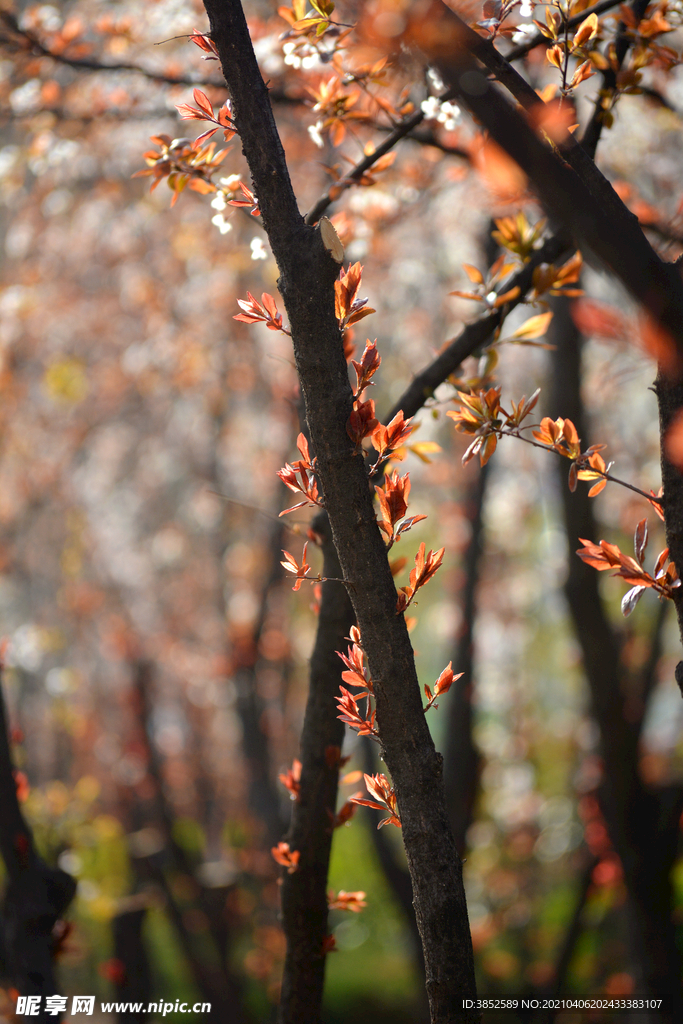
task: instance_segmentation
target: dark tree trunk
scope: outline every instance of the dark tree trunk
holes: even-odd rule
[[[600,729],[600,748],[604,769],[601,799],[612,842],[621,860],[628,892],[629,946],[642,990],[654,996],[672,994],[676,1000],[674,1016],[658,1016],[656,1020],[677,1020],[680,1006],[682,960],[676,943],[672,912],[673,890],[670,876],[677,855],[680,811],[683,806],[683,793],[678,786],[658,790],[644,786],[640,778],[638,742],[645,708],[637,718],[627,712],[629,684],[621,657],[620,641],[608,619],[599,594],[599,574],[573,554],[579,537],[597,539],[592,500],[585,485],[580,484],[575,493],[570,493],[566,481],[567,463],[558,459],[561,495],[570,552],[565,592],[580,646],[594,715]],[[554,384],[550,413],[573,420],[585,449],[590,443],[581,397],[581,338],[569,313],[567,300],[557,300],[549,337],[556,346],[553,356]]]
[[[446,798],[448,811],[458,850],[464,857],[467,831],[471,824],[478,787],[480,757],[473,738],[473,721],[472,700],[474,684],[474,625],[476,609],[476,595],[483,548],[483,511],[489,468],[489,463],[478,472],[466,499],[471,533],[465,554],[463,567],[464,579],[460,602],[462,618],[453,654],[453,669],[464,674],[453,686],[443,710],[447,717],[447,730],[444,756],[446,775]]]
[[[405,847],[412,879],[417,920],[424,949],[432,1021],[441,1024],[479,1020],[479,1015],[463,1009],[462,997],[475,991],[472,951],[460,862],[446,816],[441,759],[436,753],[425,720],[411,646],[403,616],[396,614],[396,591],[373,508],[364,460],[355,450],[345,428],[353,401],[334,304],[333,284],[339,269],[323,246],[319,232],[305,225],[296,204],[265,86],[256,62],[243,12],[237,0],[205,0],[213,36],[234,106],[234,117],[254,183],[269,240],[280,271],[279,287],[288,313],[307,420],[334,543],[353,604],[375,688],[378,722],[384,755],[396,791]],[[320,1008],[316,1005],[305,1019],[315,1021]]]
[[[327,879],[337,797],[339,766],[345,726],[338,718],[335,698],[339,693],[342,665],[336,651],[345,650],[350,629],[356,619],[343,584],[331,581],[323,584],[319,624],[310,666],[310,686],[301,741],[301,783],[299,800],[293,804],[292,822],[287,837],[291,849],[300,852],[299,870],[284,875],[282,886],[283,925],[287,939],[287,951],[283,977],[280,1018],[283,1023],[310,1019],[312,1024],[320,1018],[311,1016],[312,1007],[321,1007],[325,969],[324,943],[328,933]],[[341,570],[325,516],[318,516],[315,529],[322,531],[323,576],[340,579]]]
[[[35,1019],[42,1021],[54,1020],[54,1016],[45,1013],[44,997],[55,995],[58,991],[54,968],[56,945],[55,925],[64,915],[76,892],[76,883],[72,877],[60,869],[47,866],[36,852],[32,834],[19,805],[9,742],[7,717],[2,689],[2,678],[0,665],[0,848],[7,874],[0,924],[1,943],[4,962],[3,973],[22,996],[40,996],[40,1011]]]
[[[146,913],[146,907],[141,906],[133,909],[122,910],[113,920],[112,925],[114,944],[114,954],[118,969],[114,982],[117,1002],[126,1003],[142,1003],[146,1009],[140,1012],[129,1009],[118,1012],[117,1017],[118,1024],[144,1024],[149,1018],[146,1008],[151,1000],[152,991],[150,965],[142,933],[142,929]]]

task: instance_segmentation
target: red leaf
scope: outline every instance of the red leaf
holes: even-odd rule
[[[637,525],[634,537],[634,548],[636,556],[641,566],[648,541],[648,530],[647,519],[643,518]]]
[[[198,88],[193,89],[193,95],[195,102],[199,108],[207,114],[211,118],[213,118],[213,106],[204,92]]]

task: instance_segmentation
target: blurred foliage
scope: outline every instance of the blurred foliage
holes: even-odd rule
[[[279,925],[278,876],[265,824],[254,804],[243,744],[251,728],[266,737],[271,785],[296,757],[306,695],[306,668],[315,633],[314,590],[292,594],[277,565],[281,546],[300,552],[310,514],[301,509],[275,534],[284,500],[275,472],[295,455],[298,398],[289,340],[275,331],[234,322],[238,299],[276,290],[277,270],[257,219],[226,205],[235,183],[223,186],[223,200],[186,191],[171,211],[169,190],[134,179],[153,134],[184,135],[174,104],[189,101],[193,86],[154,80],[154,76],[194,75],[217,110],[226,97],[215,67],[183,38],[204,20],[199,0],[21,5],[20,24],[67,55],[142,65],[153,74],[87,72],[5,41],[0,70],[0,548],[0,631],[10,639],[5,682],[24,805],[42,855],[79,879],[60,965],[64,992],[113,997],[113,917],[136,901],[146,908],[144,937],[153,971],[153,997],[197,1001],[201,995],[177,923],[200,964],[219,960],[210,924],[230,931],[230,964],[258,1021],[271,1019],[285,950]],[[601,770],[579,655],[560,588],[576,543],[563,535],[549,457],[502,439],[490,468],[475,639],[474,738],[482,756],[480,791],[464,869],[481,992],[543,992],[551,982],[587,872],[586,900],[566,982],[568,992],[626,994],[634,983],[625,945],[624,889],[618,865],[606,858],[593,869],[599,822],[592,802]],[[363,286],[377,312],[368,324],[384,360],[373,395],[382,416],[413,376],[472,314],[471,303],[447,295],[465,282],[464,263],[480,265],[490,217],[511,210],[461,155],[476,151],[477,127],[448,110],[431,119],[424,142],[408,141],[375,179],[339,198],[336,222],[348,259],[366,261]],[[419,1022],[424,1000],[411,934],[378,863],[370,835],[378,816],[364,809],[335,835],[330,888],[368,893],[363,914],[331,912],[338,949],[327,958],[326,1022]],[[413,511],[430,515],[392,551],[412,561],[418,543],[447,550],[442,572],[418,594],[413,635],[421,681],[430,685],[453,656],[459,631],[475,465],[460,466],[465,445],[444,415],[452,394],[440,391],[419,417],[421,442],[439,441],[442,453],[407,457]],[[368,105],[352,130],[330,114],[342,151],[326,142],[310,94],[331,65],[302,40],[283,51],[283,23],[267,3],[247,3],[259,58],[278,105],[277,117],[303,211],[363,153],[363,144],[385,138],[386,116]],[[584,390],[595,440],[607,441],[621,476],[656,490],[660,477],[652,363],[630,339],[587,333]],[[640,108],[638,96],[625,96],[600,152],[606,172],[648,199],[675,228],[683,146],[677,110]],[[665,622],[661,659],[641,745],[642,776],[655,786],[683,779],[683,709],[672,675],[679,644],[672,620]],[[624,626],[619,583],[601,579],[602,592],[634,672],[645,660],[658,606],[648,594]],[[547,356],[541,349],[502,346],[496,373],[516,397],[548,382]],[[643,503],[608,488],[594,502],[601,528],[626,551]],[[393,109],[414,70],[407,62],[370,75],[386,84]],[[586,269],[585,291],[634,315],[602,275]],[[219,173],[249,181],[239,145],[233,142]],[[145,710],[135,678],[142,661],[154,663]],[[677,926],[683,929],[683,860],[674,869]],[[444,708],[428,718],[438,747],[444,743]],[[362,766],[352,737],[348,770]],[[289,803],[283,788],[278,808],[285,827]],[[428,102],[419,73],[413,102]],[[550,72],[531,63],[540,86]],[[355,329],[356,358],[366,333]],[[675,236],[663,251],[678,256]],[[529,199],[529,224],[540,217]]]

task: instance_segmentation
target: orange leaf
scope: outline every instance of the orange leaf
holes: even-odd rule
[[[481,272],[474,266],[467,264],[463,264],[462,266],[470,280],[473,284],[480,285],[484,285],[484,278]]]
[[[213,108],[211,103],[205,93],[201,89],[195,88],[193,91],[193,95],[195,102],[199,108],[211,118],[213,118]]]
[[[597,14],[593,13],[586,18],[581,24],[575,34],[573,41],[573,48],[583,47],[588,41],[594,38],[598,31],[599,27],[599,22]]]
[[[608,480],[604,478],[591,487],[588,493],[588,497],[592,497],[596,496],[605,488]]]

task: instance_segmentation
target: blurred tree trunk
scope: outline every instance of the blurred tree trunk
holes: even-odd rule
[[[347,638],[356,618],[345,588],[338,581],[341,571],[326,516],[320,515],[313,524],[322,540],[323,575],[333,579],[323,584],[316,640],[310,664],[309,692],[301,741],[300,755],[302,764],[299,796],[293,805],[292,821],[286,837],[292,850],[301,851],[300,870],[284,875],[282,885],[283,926],[287,937],[287,951],[283,979],[280,1014],[282,1021],[304,1020],[313,1007],[321,1007],[326,957],[323,951],[328,929],[327,880],[337,798],[338,779],[345,725],[338,719],[335,698],[338,694],[343,666],[336,652],[348,646]]]
[[[118,1024],[143,1024],[149,1017],[146,1008],[152,999],[151,970],[142,931],[147,909],[145,905],[120,911],[113,920],[112,925],[114,944],[114,955],[117,969],[114,981],[116,999],[122,1003],[142,1003],[145,1009],[139,1013],[130,1009],[119,1011],[117,1015]]]
[[[76,881],[61,869],[48,867],[36,851],[32,833],[24,817],[19,803],[9,741],[7,714],[2,689],[2,668],[0,664],[0,848],[7,875],[0,919],[0,933],[3,974],[22,996],[40,996],[40,1011],[36,1019],[42,1021],[54,1020],[54,1016],[45,1013],[43,997],[55,995],[59,991],[54,970],[54,961],[59,939],[54,927],[64,915],[76,892]]]
[[[244,1004],[242,979],[235,974],[229,961],[233,936],[225,926],[224,908],[211,899],[211,893],[198,880],[194,865],[174,834],[174,817],[164,793],[163,767],[151,735],[152,689],[154,674],[153,663],[140,659],[132,665],[134,690],[136,696],[142,746],[145,751],[148,771],[154,785],[156,822],[162,833],[165,852],[141,857],[147,871],[164,892],[168,913],[196,983],[205,1000],[212,1004],[212,1012],[218,1012],[227,1024],[246,1024],[251,1018]],[[211,957],[207,957],[197,948],[164,870],[167,862],[178,875],[205,917]]]
[[[644,702],[634,716],[628,690],[634,683],[627,678],[621,650],[621,639],[611,625],[599,593],[599,574],[573,553],[579,537],[597,540],[597,528],[587,487],[581,483],[573,495],[566,484],[567,462],[557,459],[558,477],[570,554],[565,591],[578,642],[581,647],[593,714],[600,730],[600,753],[605,767],[600,797],[611,838],[622,864],[628,893],[629,940],[632,959],[637,971],[636,988],[655,996],[670,992],[678,997],[674,1017],[656,1019],[679,1020],[682,962],[675,938],[671,873],[678,852],[679,820],[683,802],[683,792],[679,786],[658,788],[644,785],[639,774],[639,738],[646,708]],[[584,449],[591,443],[581,396],[581,337],[571,317],[567,299],[558,299],[553,303],[554,315],[548,338],[556,347],[552,355],[553,385],[550,406],[553,417],[560,415],[574,422]],[[650,690],[652,678],[641,689]]]
[[[457,846],[463,857],[466,847],[466,833],[472,821],[475,801],[478,790],[480,756],[474,742],[472,700],[474,684],[474,627],[476,611],[476,596],[484,541],[483,512],[489,469],[488,463],[476,474],[464,500],[471,533],[464,557],[463,571],[464,577],[459,603],[462,615],[452,659],[455,672],[463,672],[462,677],[455,682],[444,703],[443,713],[448,717],[444,752],[447,807]]]

